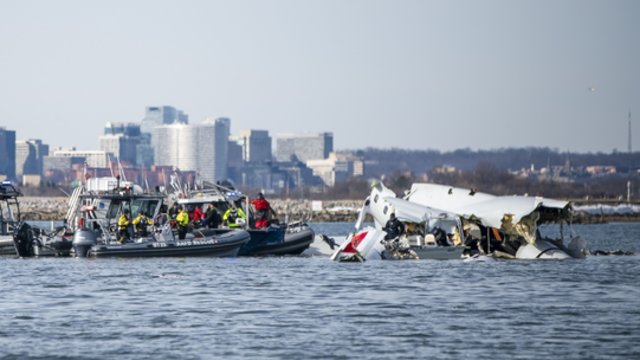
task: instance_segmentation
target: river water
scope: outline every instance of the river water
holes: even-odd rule
[[[481,358],[504,359],[565,359],[640,358],[640,255],[628,256],[592,256],[582,260],[469,262],[461,261],[374,261],[361,264],[333,263],[327,257],[125,259],[82,259],[62,258],[22,259],[0,258],[0,359],[59,359],[132,358],[192,359],[209,358],[348,359]],[[640,251],[640,223],[577,226],[575,231],[588,240],[591,249]],[[319,234],[343,235],[350,230],[351,224],[312,224]]]

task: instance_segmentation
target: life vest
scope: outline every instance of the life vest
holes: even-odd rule
[[[127,228],[129,224],[129,220],[127,216],[123,214],[122,214],[119,219],[118,222],[118,226],[121,231],[125,231]]]
[[[177,215],[176,220],[179,226],[186,227],[188,224],[189,220],[189,216],[187,212],[183,210]]]
[[[256,199],[252,201],[252,203],[257,211],[266,211],[268,210],[270,206],[268,201],[264,199]]]

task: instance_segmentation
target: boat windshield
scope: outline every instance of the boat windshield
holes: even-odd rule
[[[125,200],[115,199],[111,201],[107,214],[107,218],[112,219],[118,218],[124,209],[129,210],[132,217],[137,216],[140,212],[144,211],[147,216],[154,216],[157,212],[158,208],[160,204],[160,199],[155,199],[137,198],[139,199]]]
[[[159,199],[134,199],[131,203],[131,213],[135,216],[141,212],[143,212],[148,216],[154,216],[157,211],[159,203]]]

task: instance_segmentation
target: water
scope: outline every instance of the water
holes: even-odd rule
[[[164,358],[169,359],[230,358],[320,358],[393,358],[492,358],[496,359],[545,358],[640,358],[640,256],[630,256],[593,256],[583,260],[471,262],[455,261],[382,261],[359,264],[339,264],[322,257],[249,258],[227,259],[195,258],[159,259],[0,259],[0,359]],[[595,249],[640,251],[640,223],[577,226],[577,230]],[[336,236],[350,230],[350,224],[313,224],[317,231]]]

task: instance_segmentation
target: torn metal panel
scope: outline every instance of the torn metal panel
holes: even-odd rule
[[[459,215],[466,219],[475,219],[485,226],[499,228],[503,228],[505,221],[510,222],[514,226],[519,223],[526,217],[531,215],[536,211],[544,213],[545,217],[540,217],[542,221],[560,220],[568,216],[569,202],[539,197],[517,196],[499,196],[478,192],[471,189],[459,188],[441,185],[424,183],[413,184],[413,185],[406,199],[419,204],[442,209]]]

